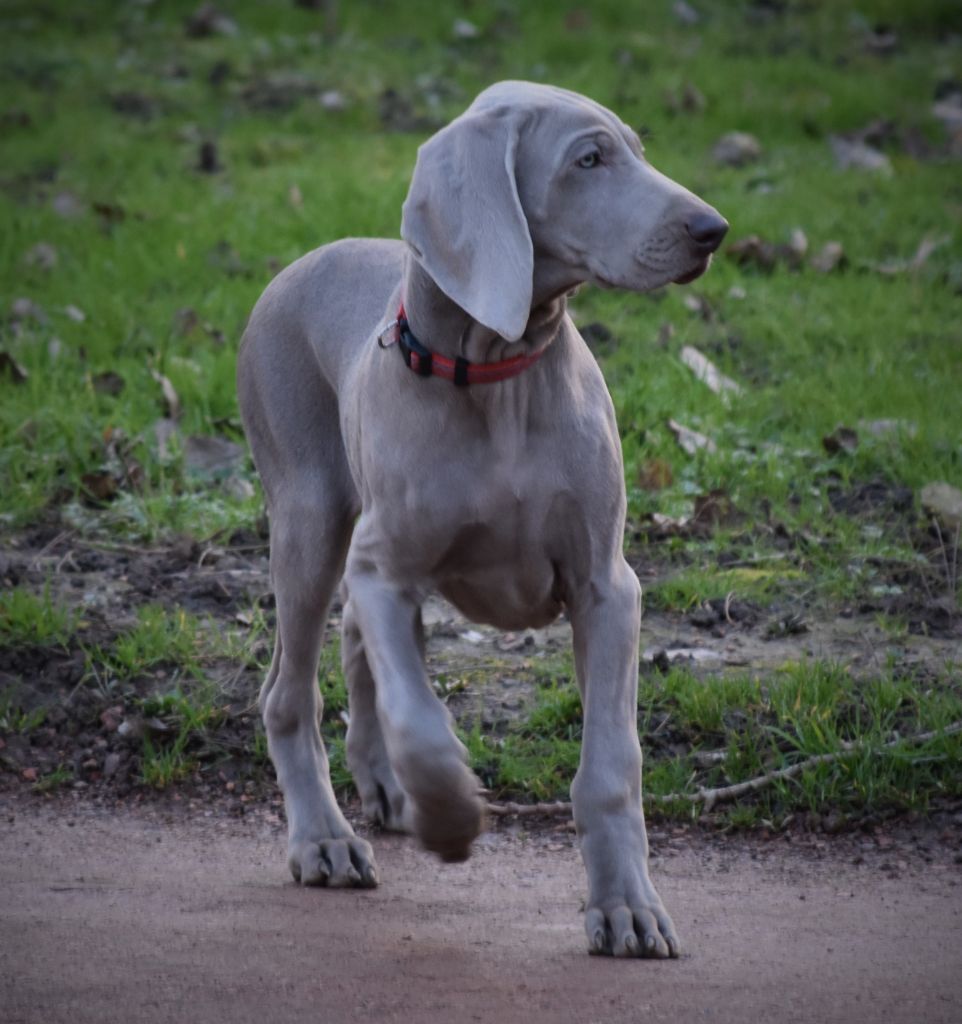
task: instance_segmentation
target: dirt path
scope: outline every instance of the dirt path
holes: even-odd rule
[[[10,803],[0,819],[0,1004],[6,1024],[110,1021],[285,1022],[289,1021],[510,1022],[764,1021],[957,1023],[962,1017],[962,873],[949,854],[889,866],[878,853],[854,865],[851,842],[798,853],[785,843],[663,841],[652,868],[688,947],[679,962],[619,962],[585,956],[578,905],[584,888],[577,854],[568,836],[489,833],[466,865],[442,866],[402,837],[374,837],[384,884],[375,892],[302,890],[290,883],[283,864],[283,841],[276,829],[259,822],[207,819],[166,822],[155,814],[74,812]]]

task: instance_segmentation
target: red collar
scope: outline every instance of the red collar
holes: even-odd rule
[[[396,328],[396,340],[405,362],[414,372],[425,377],[435,375],[454,382],[458,386],[498,382],[517,376],[536,362],[542,356],[544,348],[530,355],[522,355],[492,363],[472,363],[460,357],[453,360],[432,352],[425,348],[411,332],[402,303],[399,309]]]

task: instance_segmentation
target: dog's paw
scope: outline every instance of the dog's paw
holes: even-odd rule
[[[388,767],[387,771],[369,772],[362,775],[358,772],[354,773],[356,787],[361,798],[364,815],[371,822],[387,830],[406,833],[413,832],[411,804],[403,790]]]
[[[470,857],[472,841],[482,832],[485,823],[483,803],[476,796],[446,803],[433,802],[415,806],[413,820],[415,833],[425,848],[439,856],[442,861],[452,863],[465,861]]]
[[[301,884],[330,887],[352,887],[375,888],[378,883],[378,873],[371,846],[367,841],[353,836],[348,838],[326,838],[318,840],[292,840],[289,845],[288,856],[288,865],[294,879]]]
[[[585,924],[590,954],[664,959],[680,957],[681,945],[672,921],[650,881],[624,886],[625,892],[614,897],[590,902],[586,909]]]

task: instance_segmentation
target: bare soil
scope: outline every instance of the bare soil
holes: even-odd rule
[[[202,1021],[206,1024],[297,1021],[510,1022],[764,1021],[952,1023],[962,1019],[962,881],[957,830],[919,826],[895,836],[763,840],[688,835],[684,829],[653,830],[653,874],[687,945],[680,962],[617,961],[586,956],[579,908],[585,883],[573,838],[566,832],[505,830],[484,835],[466,865],[442,865],[404,837],[373,835],[383,883],[375,892],[297,888],[286,873],[281,826],[253,813],[241,821],[212,814],[194,817],[155,805],[106,814],[81,798],[27,801],[7,795],[0,806],[0,898],[4,909],[0,943],[0,1004],[7,1024]]]

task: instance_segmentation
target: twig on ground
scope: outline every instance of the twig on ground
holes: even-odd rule
[[[506,816],[510,815],[525,816],[572,814],[572,802],[558,801],[545,803],[527,804],[520,804],[513,802],[500,803],[488,802],[486,806],[489,813],[495,816]]]
[[[812,756],[794,764],[736,784],[714,788],[699,787],[694,793],[675,793],[660,795],[646,794],[648,801],[663,804],[686,801],[705,804],[705,811],[710,811],[715,804],[732,800],[747,793],[758,791],[779,780],[791,778],[816,765],[835,762],[867,749],[874,752],[895,747],[901,744],[921,744],[938,737],[947,737],[962,732],[962,721],[957,721],[941,729],[897,738],[886,743],[880,748],[868,748],[864,742],[843,741],[840,750]],[[524,804],[510,803],[487,803],[487,811],[494,816],[516,815],[526,816],[572,814],[571,802],[558,801],[553,803]]]

